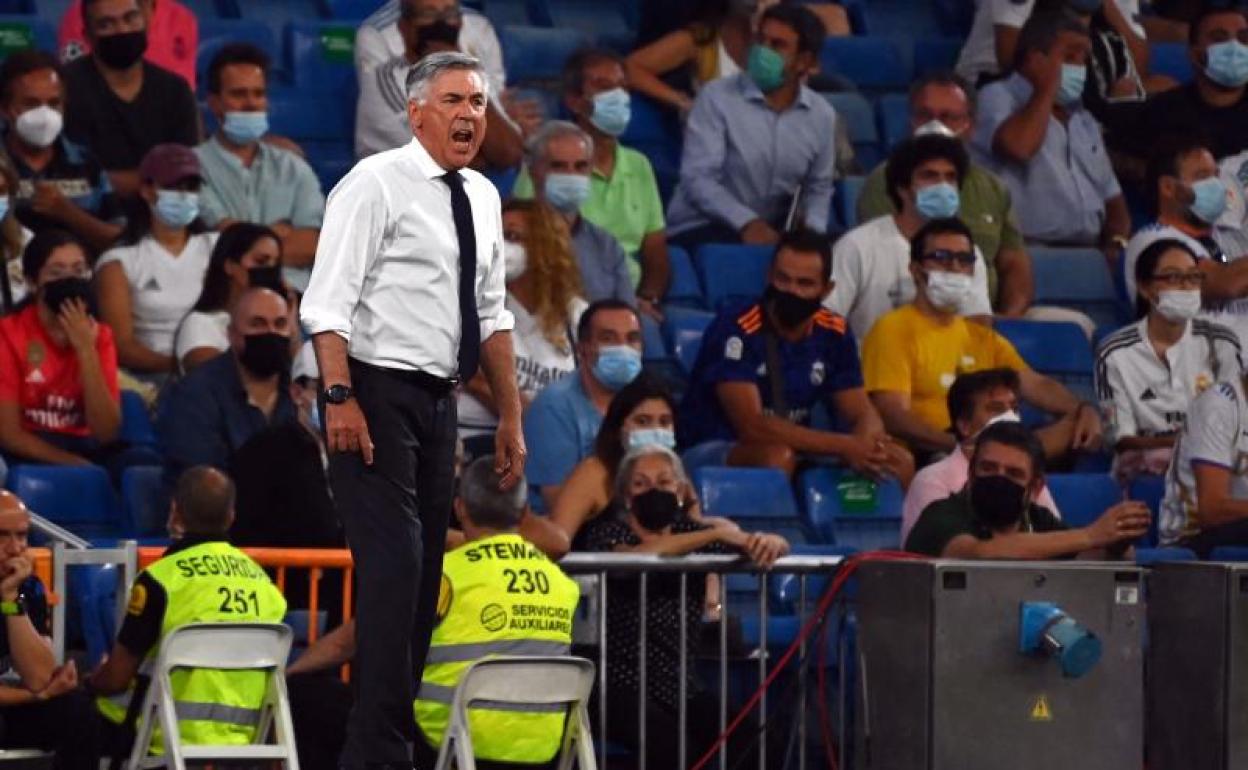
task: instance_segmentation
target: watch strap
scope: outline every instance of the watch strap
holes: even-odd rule
[[[0,601],[0,616],[19,616],[25,614],[25,605],[20,596],[14,601]]]

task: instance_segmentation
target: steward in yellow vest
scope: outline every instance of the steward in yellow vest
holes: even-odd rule
[[[525,512],[525,483],[505,492],[499,490],[492,457],[482,457],[464,470],[455,509],[467,542],[445,555],[435,628],[414,707],[417,724],[435,757],[449,722],[453,694],[465,670],[476,660],[497,655],[566,655],[570,653],[572,620],[580,594],[578,585],[538,549],[515,532]],[[562,744],[566,709],[543,712],[499,708],[469,708],[469,720],[476,759],[488,762],[530,766],[552,761]],[[420,756],[430,753],[418,746],[416,767],[422,767]]]
[[[90,678],[88,687],[98,695],[97,706],[106,721],[106,745],[114,756],[127,754],[134,739],[135,722],[146,692],[149,673],[164,638],[182,625],[210,622],[280,622],[286,611],[286,600],[259,565],[226,541],[233,518],[234,486],[227,476],[212,468],[201,466],[188,469],[177,482],[168,525],[175,541],[161,559],[139,574],[131,590],[127,613],[108,659]],[[189,744],[246,744],[254,738],[267,683],[267,673],[252,671],[187,670],[175,672],[171,680],[182,741]],[[153,736],[152,751],[161,753],[161,737],[158,730]]]

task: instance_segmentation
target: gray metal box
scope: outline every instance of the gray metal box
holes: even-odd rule
[[[1140,770],[1143,763],[1143,642],[1145,611],[1141,570],[1111,563],[870,562],[859,567],[860,589],[855,766],[891,770]],[[1100,663],[1082,679],[1065,679],[1056,660],[1024,655],[1019,650],[1020,608],[1024,601],[1053,601],[1104,643]]]
[[[1159,564],[1149,577],[1149,720],[1148,742],[1150,766],[1154,770],[1241,770],[1248,767],[1248,564],[1196,563]]]

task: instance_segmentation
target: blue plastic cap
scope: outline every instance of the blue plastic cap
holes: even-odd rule
[[[1088,673],[1100,660],[1102,653],[1102,643],[1097,637],[1068,618],[1063,618],[1048,629],[1047,634],[1061,646],[1060,663],[1064,676],[1071,678],[1079,678]]]

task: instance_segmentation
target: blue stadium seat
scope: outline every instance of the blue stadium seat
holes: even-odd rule
[[[183,5],[195,15],[198,20],[202,21],[206,19],[223,18],[240,18],[240,4],[248,0],[179,0]],[[35,0],[41,4],[44,0]]]
[[[314,146],[315,154],[310,158],[309,162],[316,174],[324,193],[328,194],[354,164],[355,160],[352,145],[347,142],[332,144],[325,144]]]
[[[715,310],[733,302],[759,296],[764,288],[773,250],[770,246],[723,244],[707,244],[698,248],[694,255],[694,264],[706,293],[707,304]]]
[[[132,466],[123,471],[121,482],[122,513],[126,535],[133,537],[145,537],[164,533],[167,520],[169,500],[164,484],[162,466]]]
[[[916,78],[931,73],[953,71],[961,49],[964,38],[958,37],[948,38],[919,38],[914,41],[913,56],[914,71]]]
[[[1032,260],[1036,305],[1058,305],[1079,310],[1088,315],[1097,325],[1122,324],[1129,321],[1119,300],[1112,276],[1102,252],[1091,248],[1068,248],[1028,247]]]
[[[806,543],[809,539],[807,528],[799,513],[790,482],[781,470],[770,468],[734,468],[715,466],[703,466],[692,472],[704,515],[726,517],[742,523],[748,529],[761,529],[781,534],[793,542]]]
[[[620,4],[598,0],[547,0],[552,27],[580,30],[595,38],[598,45],[624,53],[631,49],[636,36],[635,31],[631,29]]]
[[[115,496],[107,472],[99,466],[68,466],[16,465],[10,468],[7,487],[25,502],[29,509],[83,537],[107,536],[116,533],[121,523]]]
[[[824,96],[835,109],[840,120],[844,121],[859,167],[865,171],[872,169],[882,157],[879,135],[874,111],[869,101],[860,94],[851,92],[825,93]]]
[[[387,0],[324,0],[331,18],[338,20],[362,21],[387,2]]]
[[[141,396],[133,391],[123,390],[121,394],[121,410],[122,422],[120,432],[120,438],[128,443],[155,446],[157,442],[156,432],[148,409]]]
[[[1135,561],[1138,566],[1150,566],[1161,563],[1195,561],[1199,558],[1191,549],[1172,547],[1163,547],[1159,548],[1147,547],[1140,547],[1135,549]]]
[[[703,293],[693,263],[687,251],[681,247],[669,244],[668,248],[669,262],[671,273],[671,281],[665,296],[665,302],[694,307],[704,307]]]
[[[911,68],[893,40],[884,37],[857,36],[853,37],[828,37],[820,53],[820,68],[827,73],[836,73],[848,78],[861,89],[868,91],[897,91],[906,89],[911,79]]]
[[[857,212],[858,201],[866,180],[865,176],[848,176],[835,181],[834,207],[840,220],[840,225],[847,230],[855,227],[859,224]]]
[[[1123,492],[1117,482],[1110,475],[1077,473],[1063,474],[1048,474],[1046,481],[1060,512],[1064,522],[1072,527],[1082,527],[1092,523],[1109,508],[1123,500]]]
[[[54,53],[56,52],[56,28],[52,23],[41,18],[23,14],[0,14],[0,58],[6,57],[9,53],[32,48]]]
[[[1221,546],[1213,549],[1209,556],[1209,560],[1214,561],[1237,562],[1243,562],[1248,561],[1248,547],[1240,546]]]
[[[1144,502],[1148,507],[1152,517],[1148,541],[1151,545],[1158,543],[1159,534],[1158,530],[1161,504],[1165,494],[1165,480],[1163,475],[1139,475],[1133,480],[1129,488],[1128,495],[1130,499]]]
[[[659,323],[649,316],[641,314],[641,322],[643,353],[643,359],[647,362],[669,360],[669,355]]]
[[[882,141],[882,146],[886,154],[899,143],[910,135],[909,99],[907,94],[886,94],[881,97],[877,103]]]
[[[1086,337],[1080,327],[1071,323],[1056,323],[1032,321],[1021,319],[1000,319],[994,322],[995,330],[1010,341],[1029,366],[1064,383],[1079,394],[1091,399],[1094,358]]]
[[[280,58],[280,49],[272,28],[262,22],[253,20],[201,18],[198,25],[199,35],[199,43],[196,59],[197,82],[201,93],[207,93],[207,71],[212,60],[220,49],[229,43],[242,42],[253,44],[268,54],[274,68],[281,71],[284,64]]]
[[[7,15],[31,15],[37,13],[33,0],[0,0],[0,14]],[[55,17],[49,15],[44,16],[54,22],[59,21],[59,16]]]
[[[706,329],[714,318],[713,314],[706,312],[687,310],[675,307],[665,308],[665,317],[663,329],[669,348],[686,373],[692,372],[700,347],[702,337]]]
[[[934,0],[933,9],[939,30],[943,34],[954,38],[965,39],[969,34],[974,18],[977,3],[973,0]]]
[[[339,109],[353,109],[357,84],[357,79],[354,64],[354,49],[355,27],[346,22],[292,21],[286,29],[286,49],[294,85],[299,89],[327,92],[346,96],[347,104],[340,104]]]
[[[683,139],[681,126],[677,115],[670,109],[646,97],[633,94],[631,117],[627,128],[620,138],[621,143],[642,153],[648,158],[654,170],[663,200],[667,202],[678,178]]]
[[[484,4],[483,12],[496,30],[506,25],[519,25],[523,26],[534,25],[541,26],[541,20],[530,15],[528,7],[528,0],[489,0]]]
[[[1191,82],[1194,75],[1186,44],[1175,42],[1153,42],[1149,44],[1150,50],[1149,69],[1152,74],[1167,75],[1184,84]]]
[[[320,92],[289,91],[269,95],[270,126],[273,132],[290,138],[302,144],[313,143],[351,143],[354,135],[354,103],[344,104],[341,96]],[[315,158],[316,154],[305,145],[305,151],[309,157]]]
[[[571,54],[589,42],[587,37],[581,30],[547,28],[515,25],[507,25],[498,30],[501,45],[504,55],[504,62],[509,82],[516,84],[529,84],[556,83],[560,77],[564,63]]]
[[[847,472],[839,468],[819,467],[801,473],[797,483],[803,494],[805,511],[812,527],[822,541],[860,550],[894,549],[899,547],[902,507],[904,493],[897,481],[891,480],[876,484],[875,507],[869,510],[855,510],[853,504],[847,507],[838,486],[845,478]],[[870,504],[864,501],[859,504],[865,507]]]
[[[323,6],[320,0],[229,0],[235,3],[240,17],[264,22],[275,29],[279,29],[288,24],[297,23],[323,18]]]

